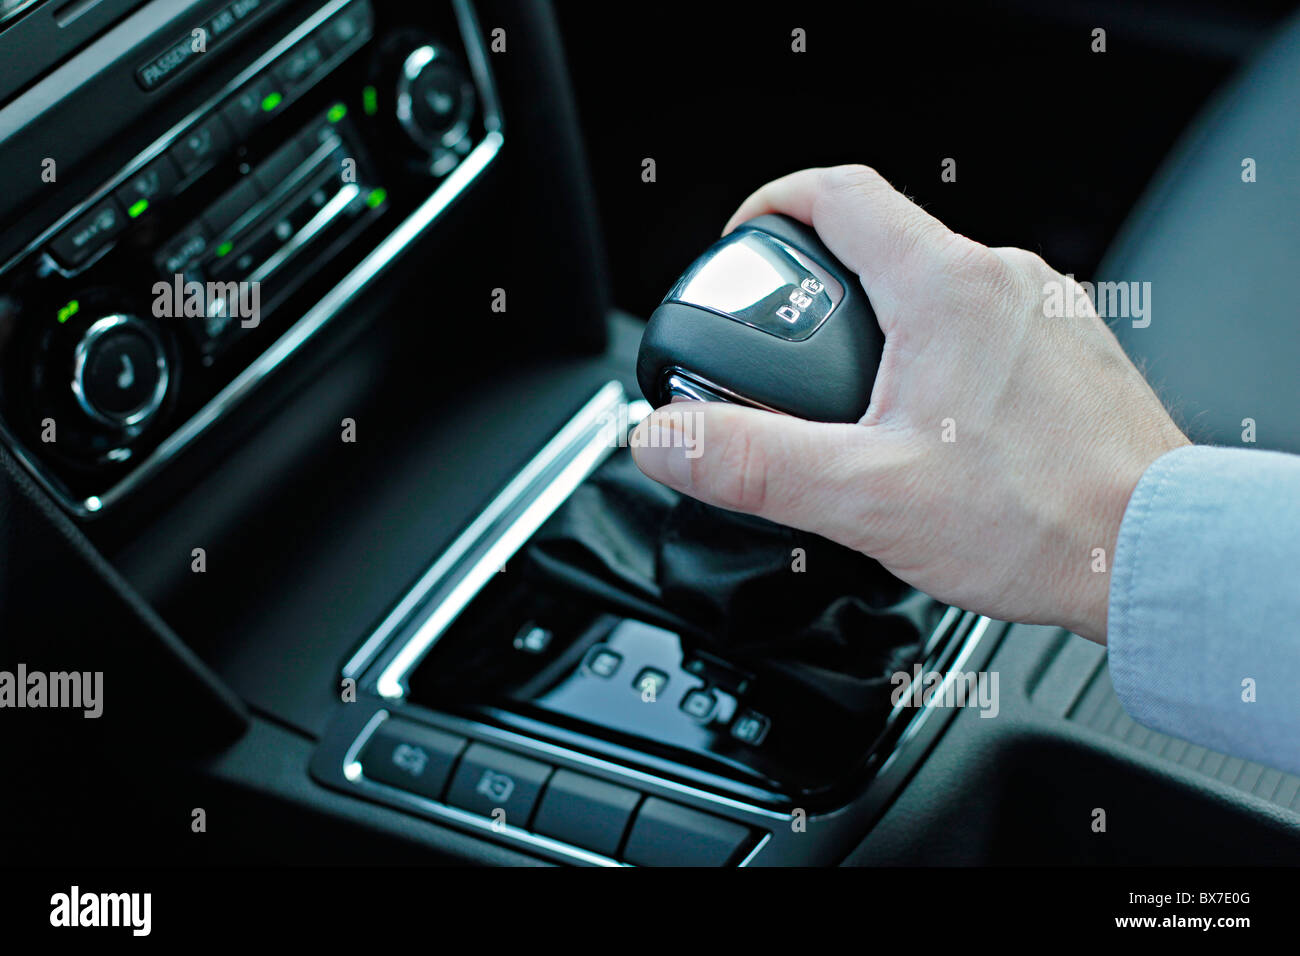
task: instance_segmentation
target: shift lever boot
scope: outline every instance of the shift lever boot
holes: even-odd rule
[[[756,672],[796,683],[841,709],[871,712],[887,706],[892,674],[909,668],[941,607],[888,574],[874,560],[820,537],[696,502],[644,477],[626,452],[618,453],[602,466],[536,535],[524,556],[543,577],[600,598],[603,603],[677,630],[685,643]]]

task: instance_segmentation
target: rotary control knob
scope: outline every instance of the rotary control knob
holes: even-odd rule
[[[158,411],[166,396],[170,375],[167,354],[159,337],[145,322],[131,315],[119,313],[100,317],[88,327],[75,347],[71,388],[79,407],[94,421],[114,428],[138,430]]]
[[[402,62],[397,76],[396,113],[398,121],[412,141],[425,152],[433,153],[442,150],[453,150],[465,143],[476,108],[475,87],[464,70],[442,47],[425,43],[411,51]]]

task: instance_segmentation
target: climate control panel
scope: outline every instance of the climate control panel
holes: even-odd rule
[[[143,135],[131,157],[86,185],[55,189],[48,214],[0,266],[0,438],[69,511],[86,518],[128,496],[246,397],[260,381],[327,324],[437,219],[494,157],[504,141],[485,47],[469,0],[408,7],[391,0],[333,0],[323,4],[260,0],[232,19],[218,10],[196,18],[196,31],[230,21],[211,54],[172,56],[185,22],[170,24],[120,50],[116,67],[132,78],[131,105],[175,118],[159,136]],[[139,124],[121,130],[121,138],[137,137]],[[57,157],[59,136],[52,137],[47,151]]]

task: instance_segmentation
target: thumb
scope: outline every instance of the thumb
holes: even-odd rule
[[[653,413],[639,424],[628,442],[637,465],[646,475],[683,493],[713,505],[758,516],[851,545],[861,540],[863,470],[869,467],[872,429],[860,425],[817,423],[779,414],[722,403],[676,402]]]

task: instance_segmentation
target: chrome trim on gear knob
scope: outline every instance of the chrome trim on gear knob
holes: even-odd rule
[[[665,297],[664,302],[694,306],[734,320],[787,341],[804,341],[816,332],[844,298],[844,287],[824,267],[782,240],[765,232],[741,228],[714,244],[692,264]]]

